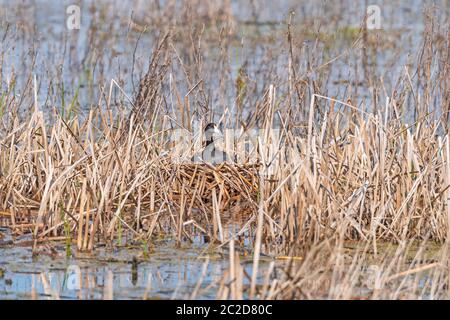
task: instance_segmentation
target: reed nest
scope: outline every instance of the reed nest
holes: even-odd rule
[[[164,172],[168,180],[174,171],[177,175],[173,178],[171,186],[170,200],[182,207],[186,205],[191,209],[199,209],[205,212],[211,211],[216,205],[220,211],[231,210],[237,206],[241,209],[243,205],[251,205],[255,203],[259,189],[259,176],[260,164],[237,164],[223,163],[217,166],[213,166],[207,163],[201,164],[173,164],[169,165],[170,171]]]

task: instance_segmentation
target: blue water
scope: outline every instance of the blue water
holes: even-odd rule
[[[151,25],[158,20],[145,1],[67,1],[32,0],[16,1],[0,0],[0,37],[6,36],[0,47],[0,51],[4,57],[1,83],[3,88],[7,88],[12,73],[16,75],[16,91],[19,96],[24,90],[31,74],[36,75],[38,82],[38,101],[50,114],[53,108],[60,110],[62,103],[67,107],[75,100],[78,112],[83,113],[98,102],[101,96],[101,87],[108,94],[111,79],[115,79],[129,96],[133,97],[141,76],[147,69],[148,59],[160,34],[164,33],[163,26]],[[296,12],[292,17],[294,45],[298,46],[303,39],[310,48],[296,51],[298,75],[307,74],[306,59],[311,59],[316,67],[341,54],[350,47],[351,42],[315,43],[316,34],[323,32],[330,35],[344,29],[358,29],[366,12],[366,1],[281,1],[277,2],[265,0],[256,2],[232,1],[230,9],[235,21],[234,30],[234,42],[229,45],[227,64],[221,65],[217,40],[205,40],[202,50],[203,60],[203,83],[210,107],[217,110],[218,118],[225,104],[231,110],[235,110],[235,81],[239,69],[245,65],[249,77],[256,85],[250,104],[263,95],[269,84],[286,80],[289,69],[285,35],[289,12]],[[380,44],[390,42],[394,45],[377,51],[372,58],[377,65],[369,71],[383,81],[388,95],[392,93],[397,80],[404,75],[405,65],[416,61],[420,48],[422,33],[424,29],[424,7],[435,3],[436,25],[445,28],[449,10],[445,1],[382,1],[370,1],[381,8],[381,29],[378,36]],[[371,88],[357,87],[363,76],[359,48],[335,61],[329,69],[323,73],[313,72],[312,78],[320,83],[329,72],[330,79],[322,85],[326,88],[322,94],[346,100],[350,93],[348,87],[342,84],[342,79],[352,84],[352,96],[370,106],[373,94]],[[173,66],[166,77],[163,92],[168,102],[173,94],[169,78],[170,74],[183,95],[189,90],[182,68],[177,63],[178,58],[173,56]],[[81,30],[67,30],[66,25],[66,7],[79,2],[81,10]],[[180,58],[188,65],[194,62],[187,48],[174,42]],[[258,41],[256,34],[266,35],[276,34],[273,42]],[[113,102],[120,101],[126,106],[130,104],[115,88]],[[147,32],[141,35],[139,30],[130,26],[130,20],[141,26],[148,24]],[[277,91],[279,98],[287,91],[287,84],[280,85]],[[203,100],[194,92],[191,96],[193,105]],[[270,69],[270,78],[263,78],[259,70]],[[176,2],[176,7],[169,12],[180,12],[182,2]],[[160,7],[164,10],[167,2],[159,1]],[[439,65],[434,63],[432,72],[438,71]],[[31,59],[35,51],[37,55],[34,65]],[[384,93],[380,93],[379,101],[385,101]],[[249,21],[256,24],[257,28],[246,25]],[[174,14],[175,24],[182,19]],[[439,104],[439,94],[436,94],[435,104]],[[221,84],[218,80],[222,75],[225,82]],[[203,38],[208,38],[207,28]],[[318,51],[312,51],[317,44]],[[94,3],[96,10],[91,10]]]
[[[175,241],[158,241],[147,257],[143,257],[143,251],[140,247],[109,250],[97,247],[93,253],[76,254],[70,258],[66,258],[64,244],[53,244],[52,247],[58,252],[53,256],[47,255],[42,247],[39,256],[33,258],[31,247],[0,246],[0,299],[145,299],[190,299],[195,288],[201,279],[198,293],[194,298],[215,299],[218,286],[229,266],[227,252],[219,250],[205,252],[206,246],[198,244],[183,244],[181,248],[177,247]],[[246,272],[251,275],[251,263],[246,263],[243,257],[243,264]],[[269,265],[268,261],[262,261],[260,268],[263,273]],[[248,279],[244,279],[244,285],[248,285]],[[205,277],[201,276],[205,267]]]

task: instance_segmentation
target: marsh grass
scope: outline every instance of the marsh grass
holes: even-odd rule
[[[438,122],[425,126],[418,122],[416,133],[398,121],[371,114],[366,119],[359,114],[352,113],[347,125],[343,125],[342,114],[325,111],[324,122],[317,126],[310,122],[307,136],[295,135],[286,127],[282,127],[281,143],[264,142],[273,139],[269,126],[265,137],[259,137],[259,164],[251,165],[227,163],[217,166],[205,164],[176,163],[169,147],[170,130],[149,131],[131,117],[129,122],[124,115],[116,115],[93,108],[85,121],[78,118],[66,121],[58,115],[51,128],[46,125],[41,111],[35,110],[29,118],[3,137],[1,161],[3,173],[1,199],[4,212],[9,212],[13,228],[22,228],[17,220],[24,219],[29,228],[37,224],[33,231],[36,237],[57,236],[64,232],[64,218],[71,225],[70,230],[78,235],[79,242],[94,244],[97,234],[103,241],[115,239],[120,226],[140,238],[144,220],[154,221],[145,237],[150,238],[154,230],[182,235],[182,224],[191,218],[205,231],[209,228],[199,220],[216,221],[211,212],[217,210],[224,214],[238,204],[248,208],[246,215],[250,218],[257,215],[262,205],[264,214],[264,239],[284,250],[292,241],[299,244],[319,241],[334,234],[341,227],[347,239],[378,240],[432,239],[443,243],[448,233],[448,135],[437,136]],[[156,220],[167,221],[171,227],[164,228]],[[207,234],[216,239],[218,234]]]

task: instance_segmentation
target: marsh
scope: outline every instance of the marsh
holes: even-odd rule
[[[115,299],[203,298],[210,299],[449,299],[448,239],[450,233],[449,63],[449,1],[374,1],[379,10],[379,23],[368,23],[367,1],[174,1],[0,1],[0,297],[16,299]],[[78,10],[67,11],[69,5],[79,6],[79,27],[67,28]],[[173,131],[189,141],[186,147],[173,144]]]

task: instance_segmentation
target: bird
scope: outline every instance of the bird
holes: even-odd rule
[[[220,147],[220,140],[224,140],[221,132],[216,123],[210,123],[206,125],[204,130],[205,142],[205,146],[202,152],[196,154],[192,159],[193,162],[203,162],[208,163],[213,165],[217,165],[226,162],[233,162],[231,157]]]

